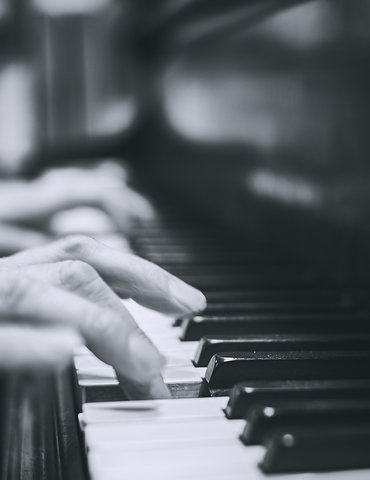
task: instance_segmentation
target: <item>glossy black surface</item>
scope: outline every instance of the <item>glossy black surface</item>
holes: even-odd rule
[[[216,354],[211,360],[207,368],[205,379],[211,388],[231,388],[235,383],[245,380],[279,380],[294,379],[298,380],[321,379],[338,379],[342,378],[365,379],[370,378],[368,366],[370,359],[370,351],[301,351],[297,352],[252,352],[221,354]]]
[[[370,335],[362,334],[357,335],[347,334],[289,334],[283,335],[279,334],[259,335],[246,334],[246,335],[226,335],[216,335],[204,337],[200,340],[193,362],[196,367],[207,366],[212,356],[218,353],[237,352],[281,351],[306,350],[363,350],[370,349]]]
[[[316,428],[296,429],[285,429],[281,432],[272,435],[270,439],[266,440],[267,451],[261,465],[262,470],[267,473],[300,472],[310,472],[330,470],[334,471],[339,470],[370,468],[370,458],[368,454],[368,447],[370,439],[370,429],[368,425],[358,426],[338,426],[334,427],[321,427],[319,436]]]
[[[226,416],[231,419],[242,418],[248,413],[251,407],[258,406],[274,405],[278,403],[296,401],[294,402],[325,400],[343,400],[364,399],[370,401],[370,380],[299,380],[266,381],[262,379],[258,381],[243,382],[235,385],[231,391],[229,400],[225,410]]]
[[[293,427],[296,430],[315,427],[320,428],[340,426],[359,426],[369,424],[370,416],[370,405],[368,401],[357,401],[352,400],[342,401],[334,400],[314,402],[312,401],[301,402],[297,404],[289,402],[273,406],[253,407],[245,417],[246,423],[240,437],[241,441],[246,445],[263,444],[267,437],[277,430],[288,430]]]
[[[198,340],[204,336],[215,334],[228,334],[232,332],[235,334],[273,334],[296,333],[320,333],[327,334],[332,332],[337,333],[369,333],[370,329],[369,315],[357,313],[327,313],[323,313],[271,314],[267,314],[216,316],[204,316],[200,315],[186,320],[182,323],[182,328],[181,339],[185,341],[191,341]]]

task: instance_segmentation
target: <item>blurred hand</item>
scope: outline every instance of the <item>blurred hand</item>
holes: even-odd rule
[[[104,162],[92,168],[67,167],[49,170],[33,181],[0,181],[0,238],[0,251],[15,252],[22,248],[27,248],[43,243],[52,237],[72,233],[104,234],[116,231],[127,232],[134,222],[154,218],[154,210],[147,200],[128,186],[126,171],[118,164],[111,162]]]
[[[10,318],[18,322],[26,322],[35,325],[58,325],[76,328],[90,349],[103,361],[113,366],[124,390],[129,398],[143,399],[152,398],[165,398],[170,396],[161,376],[164,360],[137,325],[114,291],[119,291],[122,297],[133,299],[142,305],[170,315],[183,316],[204,309],[206,304],[203,294],[157,266],[138,257],[112,249],[88,237],[76,235],[67,237],[45,246],[34,248],[0,260],[0,320],[8,322]]]
[[[49,236],[36,230],[21,226],[4,223],[0,222],[0,254],[10,254],[27,248],[31,248],[45,243],[49,240]]]

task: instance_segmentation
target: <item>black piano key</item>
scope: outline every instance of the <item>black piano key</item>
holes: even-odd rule
[[[318,313],[331,312],[342,312],[350,310],[354,308],[350,302],[325,302],[321,301],[315,302],[314,299],[310,301],[291,301],[287,300],[283,301],[262,301],[258,302],[254,301],[246,302],[237,302],[229,303],[225,302],[219,303],[210,303],[204,312],[204,315],[223,315],[243,313],[267,313],[271,312],[276,313],[294,313],[303,312],[307,313],[314,312]]]
[[[305,301],[310,302],[337,302],[345,304],[353,304],[352,295],[347,292],[343,292],[337,289],[325,288],[289,289],[261,289],[249,288],[247,289],[227,289],[216,291],[211,291],[207,292],[207,299],[209,303],[231,302],[262,301],[284,301],[301,302]]]
[[[309,314],[301,313],[290,314],[266,314],[218,316],[207,316],[199,315],[189,319],[184,320],[182,324],[181,339],[185,341],[199,340],[203,337],[209,335],[220,335],[233,333],[236,334],[274,334],[297,333],[357,333],[370,332],[370,322],[369,315],[364,313],[313,313]]]
[[[269,263],[268,265],[251,265],[242,263],[221,265],[216,262],[214,264],[208,265],[204,265],[201,263],[194,265],[183,264],[177,265],[171,265],[161,264],[161,267],[169,271],[173,274],[180,277],[194,276],[198,276],[200,271],[202,276],[230,276],[241,277],[257,275],[260,276],[280,276],[283,271],[285,276],[288,275],[302,277],[310,276],[310,272],[302,272],[302,268],[295,265],[277,265],[273,263]]]
[[[348,311],[354,309],[354,301],[349,293],[343,294],[338,291],[312,290],[296,291],[291,289],[287,290],[248,290],[244,291],[233,291],[207,292],[207,297],[208,305],[202,316],[246,313],[265,313],[273,311],[274,313],[321,312],[330,311],[335,312]],[[181,326],[183,318],[177,318],[174,322],[174,326]]]
[[[135,238],[135,243],[141,244],[146,243],[150,245],[154,245],[157,243],[174,244],[178,243],[183,244],[194,243],[206,245],[212,248],[225,244],[229,245],[232,244],[241,248],[250,246],[252,245],[261,247],[256,238],[252,239],[245,243],[239,242],[234,238],[225,234],[225,232],[221,230],[210,230],[195,228],[189,225],[181,228],[150,228],[140,232],[140,235]],[[263,244],[266,245],[267,241]]]
[[[247,258],[253,255],[258,255],[262,256],[263,249],[255,246],[245,247],[238,247],[229,242],[222,245],[218,244],[217,246],[210,247],[209,244],[202,242],[185,242],[181,241],[176,242],[166,241],[142,243],[135,245],[137,251],[146,256],[174,254],[180,253],[198,256],[205,256],[210,252],[216,256],[227,256],[230,251],[233,250],[233,255],[237,255],[241,258],[245,257]]]
[[[370,424],[370,401],[365,401],[352,400],[342,401],[333,400],[331,401],[288,403],[272,406],[260,406],[254,407],[247,413],[245,426],[240,436],[241,441],[247,445],[262,444],[268,435],[277,430],[296,428],[312,427],[316,426],[319,430],[322,426],[351,425],[355,425]]]
[[[204,337],[200,340],[193,362],[196,367],[203,367],[207,366],[212,356],[218,353],[258,351],[283,351],[306,350],[363,350],[370,349],[370,334],[359,334],[357,335],[349,334],[271,334],[269,335],[216,335]]]
[[[259,250],[266,249],[270,242],[268,240],[262,241],[259,238],[250,236],[249,240],[235,238],[235,236],[225,234],[224,230],[202,229],[189,225],[182,228],[171,229],[165,228],[146,229],[136,236],[135,243],[140,244],[148,244],[149,246],[159,244],[182,244],[187,245],[191,243],[198,244],[208,248],[208,250],[212,251],[224,245],[228,246],[232,245],[237,249],[245,250],[252,247]]]
[[[310,302],[306,301],[279,301],[266,299],[262,301],[247,301],[225,302],[221,303],[209,302],[206,309],[202,312],[202,316],[220,316],[246,314],[271,313],[318,313],[355,311],[354,305],[349,300],[327,302],[311,300]],[[174,322],[174,326],[181,326],[183,318],[177,318]]]
[[[147,258],[165,268],[170,266],[183,264],[197,266],[200,264],[205,265],[210,265],[214,264],[223,265],[257,265],[282,264],[286,263],[288,257],[284,256],[280,256],[273,253],[265,252],[234,252],[230,251],[222,254],[210,251],[206,251],[198,253],[194,252],[184,252],[180,251],[176,252],[151,252],[145,251]]]
[[[370,442],[370,425],[343,426],[321,427],[318,432],[318,428],[290,429],[275,433],[266,441],[267,451],[260,465],[261,469],[266,473],[314,472],[319,471],[370,468],[370,462],[369,448]]]
[[[205,379],[208,384],[209,388],[230,388],[235,384],[242,381],[263,379],[270,380],[282,380],[287,379],[306,380],[311,379],[370,378],[370,370],[368,366],[370,359],[370,351],[295,351],[293,352],[253,352],[222,354],[217,354],[212,357],[205,374]]]
[[[192,274],[181,276],[182,280],[202,290],[223,290],[226,288],[243,288],[273,287],[278,289],[288,287],[293,289],[317,285],[320,279],[318,273],[310,272],[300,274],[279,272],[262,274],[257,273],[253,274],[226,274],[222,275]]]
[[[260,405],[273,405],[288,401],[299,402],[303,401],[330,400],[364,399],[370,402],[370,380],[340,380],[310,380],[306,381],[298,380],[266,381],[253,381],[239,383],[232,388],[228,403],[225,409],[225,413],[228,418],[233,419],[244,418],[250,408]]]

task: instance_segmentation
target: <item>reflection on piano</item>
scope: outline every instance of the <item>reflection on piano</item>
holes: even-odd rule
[[[161,220],[138,227],[130,239],[134,250],[204,291],[208,300],[207,310],[192,318],[172,320],[125,301],[140,325],[168,360],[163,374],[174,400],[126,402],[113,370],[82,347],[75,352],[74,369],[58,376],[49,396],[56,441],[43,450],[50,469],[29,470],[35,478],[84,478],[89,474],[93,480],[218,478],[263,479],[269,474],[283,474],[282,478],[299,479],[304,472],[314,479],[369,479],[370,403],[370,328],[368,299],[369,277],[369,179],[368,152],[369,73],[368,2],[297,2],[287,1],[245,2],[161,2],[143,18],[141,9],[149,3],[143,1],[130,5],[133,31],[141,23],[133,44],[147,62],[154,53],[166,64],[180,51],[182,55],[165,76],[162,110],[151,114],[117,152],[131,158],[140,185],[157,202]],[[316,6],[291,17],[297,26],[308,11],[327,28],[313,36],[310,29],[293,45],[283,15],[263,22],[267,15],[293,3]],[[229,109],[227,84],[232,76],[240,94]],[[220,125],[209,113],[210,104],[223,113]],[[196,122],[184,108],[195,101]],[[51,432],[47,428],[39,434],[44,445]],[[76,428],[78,411],[82,433]]]

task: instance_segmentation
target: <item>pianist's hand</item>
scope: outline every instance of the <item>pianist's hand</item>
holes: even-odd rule
[[[80,235],[67,237],[52,243],[0,259],[0,320],[26,321],[35,325],[46,324],[72,326],[78,330],[91,350],[103,361],[112,365],[115,369],[125,392],[133,399],[164,398],[170,396],[160,374],[164,359],[139,328],[114,291],[118,291],[122,297],[130,298],[147,307],[172,315],[185,316],[205,308],[205,299],[202,293],[155,265],[138,257],[112,249],[90,238]]]
[[[127,232],[134,222],[153,218],[154,210],[145,198],[128,186],[126,169],[113,162],[102,162],[91,168],[67,167],[48,170],[44,174],[32,181],[12,180],[0,182],[0,251],[16,252],[20,249],[36,246],[49,240],[54,236],[69,233],[83,233],[86,223],[90,223],[89,234],[100,234],[101,230]],[[79,211],[82,207],[89,207],[88,211]]]

